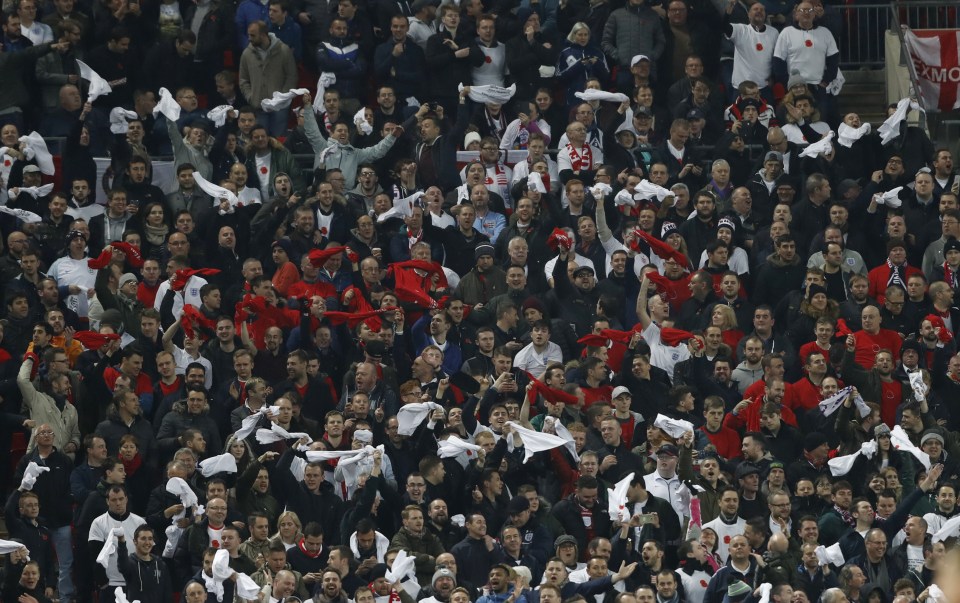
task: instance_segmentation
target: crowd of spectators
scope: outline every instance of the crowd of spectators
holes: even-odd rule
[[[4,1],[0,61],[0,293],[0,449],[26,452],[0,464],[6,502],[2,601],[25,603],[155,602],[478,603],[944,603],[957,600],[957,485],[960,481],[960,359],[954,337],[960,332],[960,186],[950,153],[905,121],[909,99],[892,106],[881,129],[837,112],[843,12],[819,1],[591,0],[376,0],[147,0]]]

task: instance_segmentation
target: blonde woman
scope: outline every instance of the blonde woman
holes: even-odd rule
[[[288,551],[297,546],[302,537],[302,523],[297,514],[291,511],[285,511],[279,515],[277,520],[278,532],[270,538],[272,542],[279,542],[283,544]]]

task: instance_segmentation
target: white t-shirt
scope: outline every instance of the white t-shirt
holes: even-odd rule
[[[552,362],[562,362],[563,358],[562,351],[558,344],[548,340],[546,348],[542,354],[538,353],[534,348],[534,344],[530,343],[519,351],[514,359],[513,366],[537,376],[541,375],[545,370],[547,365]]]
[[[179,316],[182,311],[185,302],[199,309],[202,304],[199,291],[202,287],[207,284],[206,280],[198,276],[191,276],[179,294],[175,294],[172,311],[174,317]],[[165,280],[159,285],[154,306],[159,312],[163,299],[170,287],[170,280]]]
[[[761,88],[766,86],[767,81],[771,74],[771,67],[774,50],[779,34],[775,28],[767,25],[762,33],[749,24],[732,24],[733,31],[729,39],[734,43],[734,58],[732,78],[732,87],[737,88],[741,82],[748,80],[757,83]]]
[[[718,544],[717,553],[722,562],[726,562],[729,552],[729,545],[730,541],[734,536],[743,535],[746,523],[744,519],[739,516],[734,524],[726,524],[719,516],[713,520],[703,525],[703,528],[710,528],[717,533],[718,539]]]
[[[781,31],[776,43],[773,56],[785,60],[789,74],[796,70],[807,84],[818,84],[822,81],[827,57],[837,54],[839,50],[831,32],[826,27],[815,27],[810,30],[802,30],[792,26],[788,26]]]
[[[104,543],[108,542],[111,530],[118,527],[123,529],[128,552],[131,552],[131,545],[134,541],[134,531],[141,525],[147,524],[145,520],[141,517],[132,513],[122,522],[112,518],[108,512],[95,518],[90,527],[89,540]],[[125,586],[125,581],[118,569],[116,553],[109,558],[106,573],[110,586]]]
[[[674,368],[677,363],[690,358],[689,351],[685,345],[680,345],[672,347],[664,344],[660,338],[660,327],[651,321],[649,326],[642,331],[643,338],[648,344],[651,350],[650,364],[666,371],[672,382],[673,378]]]

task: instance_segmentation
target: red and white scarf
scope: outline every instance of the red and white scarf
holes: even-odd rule
[[[573,171],[588,170],[592,169],[592,150],[589,144],[583,146],[578,152],[569,142],[566,146],[569,154]]]
[[[944,277],[944,281],[949,284],[951,288],[955,289],[959,286],[957,280],[958,276],[957,271],[951,268],[946,261],[943,264]]]
[[[509,184],[505,170],[505,166],[502,163],[498,162],[487,168],[484,182],[489,191],[495,192],[506,199],[509,195]],[[508,196],[503,196],[506,191]]]

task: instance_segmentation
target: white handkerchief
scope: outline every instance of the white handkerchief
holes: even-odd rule
[[[658,202],[662,202],[667,196],[673,195],[673,192],[663,187],[643,179],[635,188],[635,192],[634,199],[639,200],[649,199],[655,197],[657,198]]]
[[[457,456],[463,452],[470,452],[474,453],[478,452],[481,448],[480,446],[467,442],[454,435],[450,435],[447,439],[438,441],[438,456],[441,458],[452,458]]]
[[[595,183],[590,189],[591,193],[595,199],[604,197],[605,195],[610,194],[612,190],[611,186],[605,183],[599,182],[601,183]]]
[[[841,568],[844,565],[845,561],[839,542],[829,547],[819,546],[816,548],[815,553],[820,565],[833,565]]]
[[[31,461],[24,470],[24,474],[21,483],[21,488],[28,491],[32,489],[35,484],[37,479],[42,473],[51,471],[49,467],[40,466],[35,462]]]
[[[685,433],[694,431],[693,423],[683,420],[673,419],[659,413],[655,420],[654,425],[658,427],[668,434],[671,438],[681,438]]]
[[[108,82],[82,61],[76,60],[79,70],[81,78],[89,81],[87,102],[93,103],[98,98],[112,92],[112,89]]]
[[[943,592],[937,584],[931,584],[928,588],[928,600],[932,599],[936,603],[949,603],[946,598],[945,594]]]
[[[579,463],[580,458],[576,448],[576,443],[571,433],[559,420],[553,419],[554,428],[556,435],[564,440],[566,446],[575,462]]]
[[[208,111],[207,116],[214,124],[218,128],[224,125],[230,112],[235,109],[230,105],[220,105]]]
[[[928,455],[919,448],[913,445],[908,436],[900,425],[896,425],[891,432],[891,442],[895,448],[903,452],[909,452],[923,464],[926,470],[931,469],[931,462]]]
[[[575,96],[583,101],[588,102],[595,100],[621,103],[630,100],[624,93],[613,93],[601,90],[590,89],[580,92],[576,92]]]
[[[138,116],[136,112],[127,110],[121,107],[116,107],[111,110],[109,117],[110,131],[114,134],[125,134],[128,130],[128,120],[136,119]]]
[[[924,402],[927,391],[927,387],[923,380],[922,374],[919,370],[908,375],[910,385],[918,402]]]
[[[528,189],[537,191],[542,194],[548,193],[544,185],[542,175],[538,172],[534,171],[529,173],[527,180]]]
[[[236,459],[233,455],[228,452],[220,455],[214,456],[199,462],[201,473],[204,477],[210,477],[219,473],[227,473],[236,474],[238,469]]]
[[[162,87],[160,89],[160,97],[153,111],[154,118],[161,112],[169,121],[175,122],[180,118],[181,108],[170,91]]]
[[[505,104],[512,98],[516,91],[515,84],[506,88],[494,85],[486,85],[470,86],[469,98],[475,102],[482,103],[494,103],[502,105]],[[462,91],[465,86],[461,83],[458,87],[458,91]]]
[[[266,416],[265,410],[269,407],[265,407],[258,412],[253,413],[242,419],[241,428],[234,433],[235,439],[242,440],[253,434],[261,420]]]
[[[434,402],[426,402],[424,403],[412,403],[401,406],[397,414],[398,426],[398,434],[408,436],[413,435],[419,425],[423,423],[434,410],[438,409],[442,409],[442,406]]]
[[[871,410],[862,397],[859,394],[855,396],[853,401],[859,413],[861,418],[868,416],[871,412]]]
[[[366,120],[365,111],[365,107],[361,107],[353,117],[353,122],[361,133],[365,135],[368,135],[372,133],[373,129],[370,123]]]
[[[857,141],[871,132],[871,124],[867,123],[862,124],[859,128],[853,128],[845,123],[841,123],[838,128],[837,133],[837,142],[842,146],[849,148]]]
[[[381,223],[391,218],[396,217],[405,218],[413,215],[413,209],[417,201],[424,195],[424,191],[418,191],[407,197],[394,201],[393,207],[377,217],[377,222]]]
[[[372,443],[373,437],[372,431],[365,429],[359,429],[353,432],[353,438],[358,441],[368,444]]]
[[[562,438],[556,435],[542,433],[523,427],[517,423],[512,421],[508,423],[517,434],[519,434],[523,442],[524,450],[524,458],[523,463],[526,464],[535,453],[548,450],[566,445],[566,441]],[[508,441],[508,447],[513,441],[512,436]]]
[[[0,213],[4,213],[13,216],[22,221],[29,224],[38,223],[42,221],[42,217],[34,213],[27,210],[16,208],[12,208],[5,206],[0,206]]]
[[[18,551],[26,548],[24,544],[20,542],[13,541],[0,539],[0,555],[4,555]]]
[[[305,88],[299,88],[297,89],[291,89],[287,92],[275,91],[270,99],[262,99],[261,104],[262,110],[266,112],[276,112],[288,108],[294,97],[301,96],[309,91]]]
[[[832,150],[832,146],[831,141],[835,135],[833,131],[830,131],[818,141],[809,145],[800,152],[800,157],[816,157],[820,155],[829,154]]]
[[[218,601],[223,602],[224,590],[223,582],[231,578],[234,572],[229,566],[229,552],[224,549],[219,549],[215,554],[211,570],[213,581],[214,593]]]
[[[862,444],[860,450],[852,454],[833,458],[827,462],[833,476],[838,476],[847,475],[852,469],[858,457],[862,455],[871,458],[876,454],[878,446],[876,440],[868,440]]]
[[[322,72],[318,79],[316,94],[313,101],[313,105],[315,113],[320,114],[325,110],[324,108],[323,97],[327,88],[328,88],[336,83],[336,75],[331,72]]]
[[[873,198],[878,205],[885,205],[892,208],[898,208],[902,205],[902,201],[899,197],[899,194],[903,188],[901,185],[883,193],[876,193]]]
[[[635,474],[632,472],[616,483],[613,489],[607,489],[608,495],[608,513],[612,521],[624,523],[629,522],[631,514],[630,510],[626,508],[627,500],[627,493]]]
[[[118,536],[124,535],[123,528],[113,528],[108,535],[103,547],[96,559],[97,563],[106,568],[109,566],[109,558],[116,553],[117,547]]]
[[[42,174],[47,175],[55,175],[55,168],[52,156],[48,149],[45,141],[41,135],[37,132],[33,131],[29,135],[21,136],[18,141],[24,144],[24,152],[27,157],[35,160]]]
[[[260,586],[250,578],[247,574],[238,572],[237,575],[237,580],[235,584],[235,593],[239,599],[247,601],[256,601],[260,592]]]

